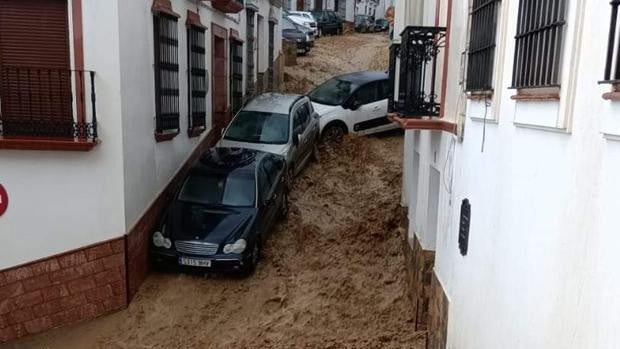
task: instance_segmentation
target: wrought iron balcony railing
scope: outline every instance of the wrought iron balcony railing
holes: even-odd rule
[[[435,90],[437,74],[437,57],[444,43],[445,27],[408,26],[401,35],[401,44],[391,46],[389,75],[392,89],[390,98],[389,111],[393,113],[397,113],[404,117],[418,118],[439,116],[440,102]]]
[[[95,73],[91,71],[18,67],[1,67],[0,72],[0,136],[7,138],[30,138],[75,139],[94,142],[98,139],[97,124],[95,86]]]
[[[612,8],[611,21],[608,42],[608,47],[605,70],[603,83],[607,83],[620,84],[620,38],[617,38],[616,34],[620,29],[619,13],[620,7],[620,0],[612,0],[611,3]],[[615,62],[613,61],[615,56]]]

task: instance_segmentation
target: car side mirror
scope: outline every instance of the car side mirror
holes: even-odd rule
[[[353,111],[359,109],[362,105],[360,101],[356,99],[354,99],[347,105],[348,109],[353,110]]]

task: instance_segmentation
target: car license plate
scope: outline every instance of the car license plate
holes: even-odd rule
[[[205,259],[200,259],[188,258],[180,257],[179,262],[179,264],[187,266],[200,267],[211,267],[211,260]]]

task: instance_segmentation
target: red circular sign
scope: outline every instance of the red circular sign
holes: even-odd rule
[[[8,194],[2,185],[0,183],[0,216],[2,216],[6,211],[7,210],[9,201]]]

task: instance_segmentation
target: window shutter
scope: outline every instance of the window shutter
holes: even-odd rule
[[[73,115],[72,106],[68,16],[67,0],[1,0],[0,5],[0,87],[1,119],[4,134],[14,136],[32,136],[73,137]]]

